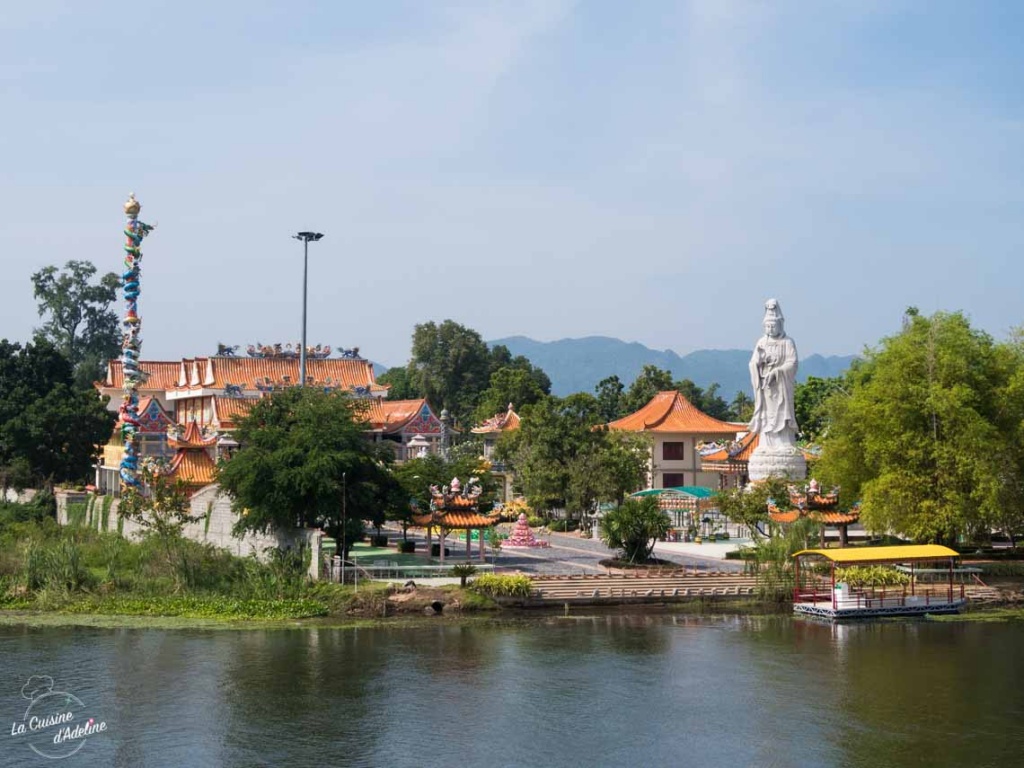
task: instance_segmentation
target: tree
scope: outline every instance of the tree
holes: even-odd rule
[[[867,350],[864,360],[847,371],[842,392],[828,399],[829,428],[818,470],[824,481],[842,486],[845,499],[862,501],[861,520],[870,530],[899,533],[918,540],[954,543],[983,533],[1000,515],[1001,483],[1007,471],[1006,456],[1011,447],[1007,414],[999,395],[1006,393],[1011,368],[988,335],[973,329],[961,313],[937,313],[930,317],[908,315],[901,333],[883,340],[878,348]]]
[[[771,535],[768,507],[769,501],[781,511],[789,511],[792,507],[788,487],[788,481],[780,478],[769,478],[743,488],[728,489],[717,492],[715,501],[721,513],[734,523],[747,526],[751,532],[752,538],[767,537]]]
[[[410,379],[407,367],[403,366],[396,366],[390,368],[377,379],[378,383],[382,385],[391,385],[387,396],[392,400],[403,400],[420,398],[424,395],[415,387]]]
[[[119,320],[111,306],[116,300],[120,281],[117,274],[110,272],[93,282],[97,269],[91,262],[71,260],[60,270],[55,266],[48,266],[31,276],[40,317],[46,318],[44,324],[36,330],[37,339],[49,342],[69,360],[80,386],[89,387],[101,375],[104,362],[118,355],[120,345]]]
[[[1006,449],[999,458],[1001,463],[999,504],[993,527],[1007,535],[1012,546],[1016,547],[1017,539],[1024,534],[1024,326],[1013,330],[1008,342],[1000,347],[998,351],[1007,371],[1007,381],[998,394],[1001,427],[1006,443]]]
[[[3,340],[0,344],[0,467],[20,485],[28,481],[50,484],[69,481],[84,481],[89,477],[98,445],[109,439],[115,418],[94,391],[83,391],[75,386],[70,362],[48,343],[42,342],[23,346]]]
[[[490,374],[492,375],[501,368],[508,368],[525,371],[529,374],[538,387],[545,395],[549,395],[551,390],[551,381],[545,372],[540,368],[533,365],[529,359],[522,355],[513,356],[506,346],[498,344],[490,349]]]
[[[633,563],[644,563],[650,558],[657,540],[664,537],[672,526],[669,516],[659,508],[657,498],[651,497],[626,499],[621,505],[605,514],[600,520],[600,536],[607,546],[621,551],[623,559]]]
[[[730,404],[730,420],[738,422],[748,422],[753,418],[754,403],[753,399],[743,391],[738,391]]]
[[[502,367],[491,374],[489,387],[481,395],[479,404],[476,410],[475,419],[478,423],[506,411],[508,405],[513,404],[515,408],[519,409],[537,402],[546,396],[545,392],[541,389],[531,372],[522,368]]]
[[[361,520],[373,519],[381,504],[382,490],[388,483],[388,449],[384,450],[365,439],[361,402],[340,391],[326,392],[318,389],[296,387],[258,401],[241,421],[234,435],[240,446],[232,458],[218,467],[218,482],[231,495],[233,508],[239,515],[237,531],[265,531],[272,528],[320,527],[336,538],[344,551],[359,530]]]
[[[625,396],[624,409],[627,414],[637,411],[649,402],[658,392],[675,389],[675,385],[671,372],[661,369],[654,365],[644,365],[640,373],[632,383]]]
[[[643,441],[601,429],[602,419],[596,398],[584,393],[578,393],[565,398],[549,397],[523,410],[520,429],[503,435],[497,449],[498,457],[509,462],[515,469],[519,483],[532,506],[537,509],[565,509],[573,516],[592,511],[595,502],[601,499],[617,499],[642,484],[650,454]]]
[[[616,374],[603,379],[596,385],[595,390],[597,394],[598,409],[602,419],[606,424],[623,417],[628,413],[625,407],[624,385]]]
[[[827,433],[829,421],[827,403],[830,396],[842,390],[842,379],[838,377],[829,378],[809,377],[805,382],[797,383],[794,392],[794,408],[801,439],[815,444]]]
[[[450,411],[459,424],[469,421],[482,393],[489,384],[491,354],[478,332],[450,320],[446,320],[439,325],[431,322],[416,325],[413,334],[412,359],[408,367],[410,384],[434,405]]]

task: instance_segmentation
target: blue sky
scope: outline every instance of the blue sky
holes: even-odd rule
[[[1023,3],[874,0],[777,2],[518,2],[514,3],[100,2],[38,0],[6,7],[0,18],[1,229],[0,336],[25,339],[38,322],[28,276],[39,267],[78,257],[115,271],[121,262],[121,202],[134,190],[156,232],[143,244],[143,357],[170,358],[213,353],[216,343],[293,341],[301,329],[301,246],[288,235],[309,227],[327,235],[310,249],[309,341],[351,347],[388,365],[405,362],[414,323],[451,317],[493,338],[519,333],[543,340],[600,334],[674,350],[749,347],[759,334],[764,298],[777,296],[802,353],[852,353],[898,329],[904,308],[961,310],[997,338],[1024,321],[1024,178]]]

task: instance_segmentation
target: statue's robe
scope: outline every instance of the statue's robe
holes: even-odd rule
[[[749,366],[754,395],[754,414],[749,426],[750,431],[763,435],[782,433],[789,429],[794,436],[797,429],[794,402],[794,389],[799,357],[794,342],[789,337],[773,338],[766,335],[757,342]],[[778,372],[775,382],[767,383],[767,375],[773,370]]]

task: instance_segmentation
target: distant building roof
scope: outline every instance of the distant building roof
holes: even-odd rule
[[[657,393],[648,403],[636,412],[608,424],[609,429],[626,431],[664,433],[681,433],[699,435],[735,435],[745,427],[718,420],[702,412],[678,391],[671,390]]]
[[[472,434],[499,434],[506,431],[512,431],[520,428],[520,418],[513,408],[513,404],[509,403],[507,411],[496,415],[471,430]]]

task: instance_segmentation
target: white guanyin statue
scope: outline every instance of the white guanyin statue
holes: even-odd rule
[[[806,461],[796,444],[797,426],[795,414],[794,390],[798,364],[798,356],[795,344],[785,333],[783,316],[780,304],[775,298],[765,302],[764,333],[755,346],[749,365],[754,395],[754,413],[748,428],[759,435],[758,446],[752,454],[749,465],[749,475],[752,481],[774,476],[802,479],[806,476]]]

